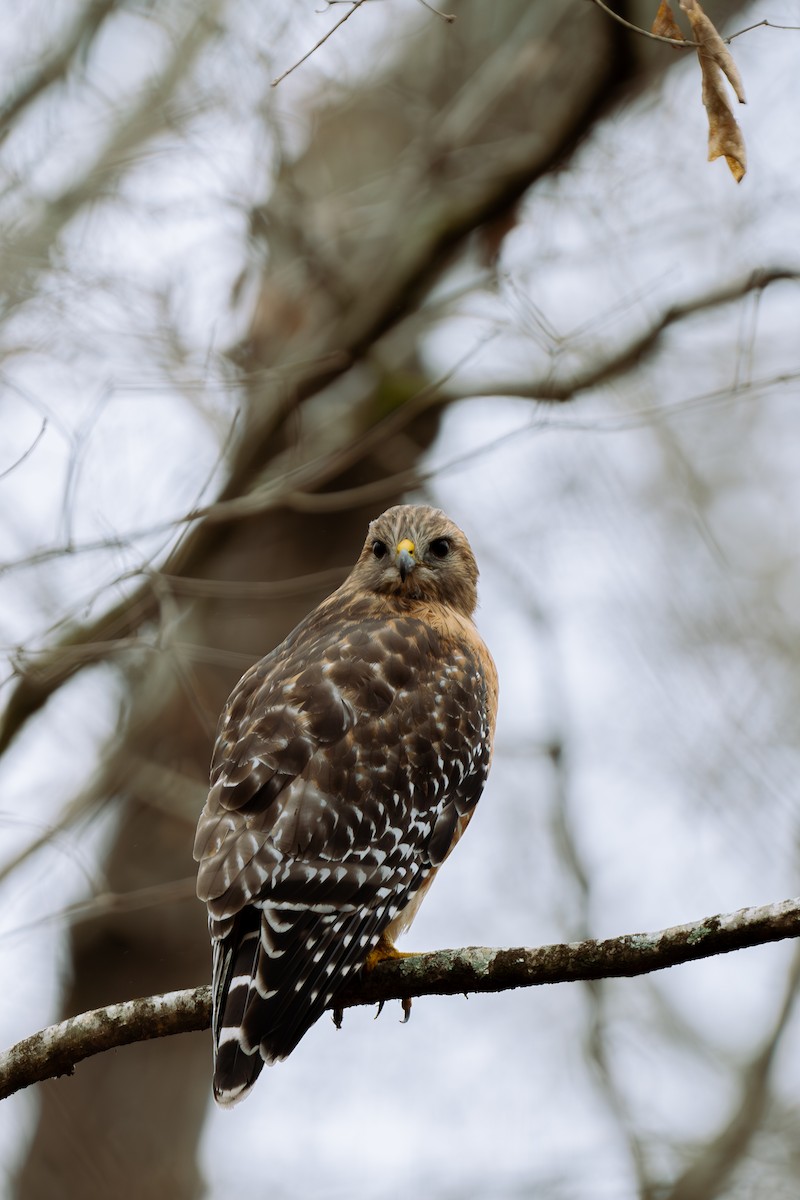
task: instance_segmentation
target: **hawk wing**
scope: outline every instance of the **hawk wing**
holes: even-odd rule
[[[241,679],[223,713],[212,768],[212,787],[197,831],[198,895],[207,902],[214,953],[215,1094],[223,1103],[237,1100],[251,1087],[264,1062],[285,1057],[326,1008],[338,990],[447,855],[479,797],[488,771],[491,736],[486,677],[470,646],[446,639],[415,617],[367,618],[355,611],[304,624]]]

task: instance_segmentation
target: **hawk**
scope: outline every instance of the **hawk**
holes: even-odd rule
[[[497,677],[493,661],[473,623],[478,569],[466,535],[442,512],[429,506],[393,506],[371,523],[362,552],[345,582],[239,681],[222,712],[212,761],[210,793],[198,824],[194,854],[199,863],[197,892],[207,904],[213,951],[214,1096],[221,1105],[233,1104],[248,1093],[264,1065],[286,1057],[357,969],[396,954],[392,940],[409,925],[437,871],[466,828],[485,784],[490,762],[497,701]]]

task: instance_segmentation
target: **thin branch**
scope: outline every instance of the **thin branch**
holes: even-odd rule
[[[419,2],[424,7],[447,23],[453,23],[456,19],[456,15],[446,13],[438,9],[426,0],[419,0]]]
[[[602,0],[594,0],[595,5],[615,21],[630,31],[655,41],[665,43],[675,48],[683,49],[692,47],[699,48],[699,43],[683,39],[679,40],[654,33],[629,21],[614,11]]]
[[[271,404],[260,394],[249,433],[239,444],[228,479],[219,496],[221,503],[252,490],[264,476],[264,464],[274,458],[275,435],[292,413],[360,362],[381,338],[406,317],[450,263],[454,251],[472,231],[506,210],[531,184],[558,163],[573,146],[574,135],[623,84],[613,36],[590,57],[580,99],[549,138],[523,125],[518,135],[503,140],[501,156],[488,174],[483,167],[441,194],[417,188],[420,200],[412,220],[413,236],[404,233],[390,257],[392,272],[381,271],[360,302],[346,306],[341,318],[310,335],[312,352],[295,364],[291,378],[275,377]],[[87,661],[61,662],[60,648],[132,635],[143,623],[157,617],[158,603],[149,582],[89,626],[70,629],[33,674],[22,676],[15,684],[0,723],[0,754],[53,693]],[[163,566],[168,574],[201,575],[207,558],[227,539],[228,527],[219,521],[201,520]],[[572,18],[565,15],[554,22],[566,38]],[[238,357],[245,363],[253,357],[244,344]],[[509,72],[498,81],[499,96],[508,85]],[[565,61],[573,57],[571,40],[568,52],[560,49]],[[451,152],[448,143],[440,148],[443,159]]]
[[[790,31],[800,31],[800,26],[794,25],[777,24],[767,19],[763,19],[732,34],[722,39],[728,43],[741,36],[758,28],[764,27],[777,30]]]
[[[255,600],[271,600],[299,596],[316,592],[321,588],[334,589],[341,581],[348,567],[342,566],[273,581],[228,579],[220,580],[174,575],[158,572],[157,577],[173,595],[197,598],[221,598],[230,603],[249,603]]]
[[[8,476],[28,458],[36,448],[46,431],[48,423],[47,418],[44,418],[41,426],[33,441],[30,445],[12,465],[0,472],[0,480]]]
[[[158,78],[142,89],[138,101],[115,127],[77,181],[71,184],[50,202],[35,209],[38,218],[14,238],[12,271],[7,254],[0,293],[3,310],[8,313],[28,301],[32,293],[34,276],[50,268],[50,252],[67,225],[84,206],[97,200],[99,194],[109,194],[137,152],[161,133],[169,120],[169,104],[207,44],[222,0],[213,0],[208,9],[190,18],[187,26],[176,39],[174,50]]]
[[[504,949],[476,947],[420,954],[381,963],[336,995],[335,1009],[431,995],[490,993],[543,984],[636,976],[687,962],[800,935],[800,897],[711,917],[654,933],[635,933],[601,941],[593,940],[531,948]],[[133,1000],[87,1012],[34,1034],[0,1055],[0,1100],[35,1082],[71,1073],[79,1061],[112,1048],[159,1037],[206,1029],[210,1023],[210,987],[206,986]]]
[[[86,900],[66,906],[22,924],[0,931],[0,942],[29,935],[46,925],[68,923],[70,927],[108,915],[136,912],[176,902],[194,898],[196,883],[194,875],[181,879],[145,886],[125,892],[103,891]]]
[[[449,405],[460,399],[495,394],[560,404],[570,402],[580,393],[602,386],[636,368],[657,347],[663,334],[672,326],[702,312],[721,307],[779,282],[798,282],[800,272],[786,266],[762,270],[670,308],[628,345],[568,380],[538,379],[492,383],[450,391],[428,384],[399,411],[373,427],[358,444],[362,451],[425,410]],[[170,555],[163,572],[176,576],[192,572],[214,541],[213,526],[285,506],[304,511],[331,511],[384,496],[391,488],[416,486],[423,477],[404,476],[339,493],[316,494],[352,456],[351,449],[344,460],[340,450],[312,462],[269,488],[255,487],[242,477],[246,472],[233,477],[217,502],[192,512],[172,524],[205,519],[190,542],[185,542]],[[71,629],[59,642],[43,651],[34,670],[27,670],[18,681],[0,720],[0,755],[23,725],[79,668],[97,661],[106,654],[108,640],[130,638],[139,627],[156,616],[158,605],[151,578],[146,580],[135,592],[95,621]],[[726,388],[717,396],[728,397],[731,391]]]
[[[653,353],[665,333],[672,327],[702,313],[725,307],[754,293],[760,294],[775,283],[800,282],[800,271],[791,267],[777,266],[758,270],[688,300],[672,305],[655,318],[644,331],[624,346],[599,361],[592,361],[584,371],[565,379],[552,378],[524,380],[513,382],[490,382],[461,389],[459,395],[464,398],[498,395],[556,403],[567,403],[580,394],[621,378],[638,367],[645,358]]]
[[[614,11],[602,0],[593,0],[597,7],[601,9],[604,13],[622,26],[632,32],[652,40],[664,43],[678,49],[693,48],[700,48],[699,43],[688,39],[677,39],[654,33],[650,30],[633,23]],[[777,24],[767,19],[763,19],[726,36],[722,40],[729,44],[732,40],[761,27],[765,27],[779,30],[800,31],[800,26]]]
[[[311,57],[354,13],[366,0],[351,0],[351,8],[335,23],[333,27],[320,38],[314,46],[304,54],[291,66],[280,75],[272,81],[272,87],[276,87],[290,74]]]

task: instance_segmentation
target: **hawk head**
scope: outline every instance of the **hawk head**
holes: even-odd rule
[[[391,596],[402,603],[403,600],[442,603],[470,617],[476,608],[478,569],[469,543],[463,532],[440,510],[426,506],[400,505],[389,509],[371,523],[363,549],[347,584],[374,593]]]

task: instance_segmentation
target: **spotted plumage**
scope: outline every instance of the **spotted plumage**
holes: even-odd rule
[[[465,535],[438,509],[397,505],[372,522],[362,553],[348,579],[276,648],[244,674],[222,713],[212,764],[211,789],[197,829],[198,896],[207,903],[213,950],[214,1097],[222,1104],[234,1103],[249,1091],[264,1064],[287,1056],[351,975],[378,946],[391,953],[391,940],[408,926],[436,872],[463,832],[481,793],[490,764],[498,685],[493,662],[473,623],[478,571]]]

